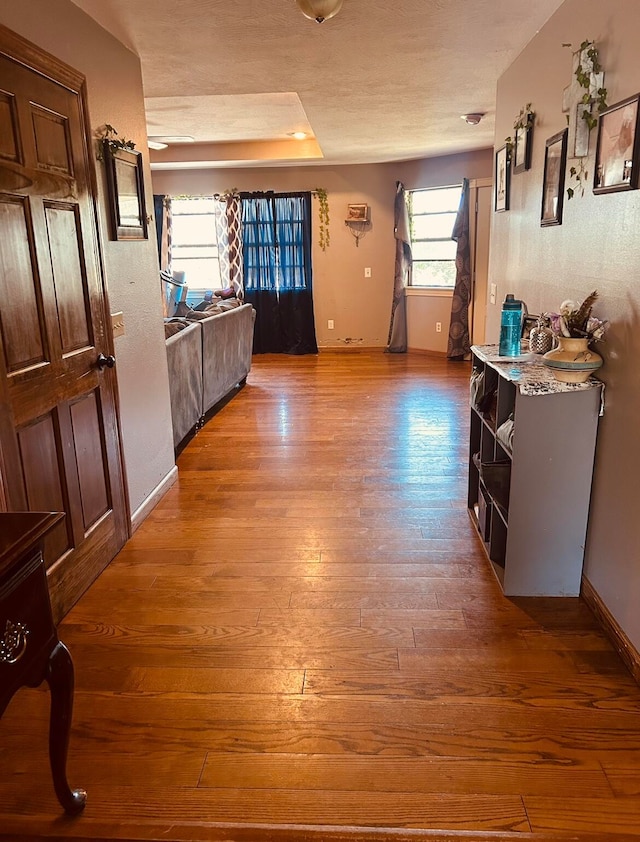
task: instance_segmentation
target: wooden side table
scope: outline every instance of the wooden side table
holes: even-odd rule
[[[66,646],[59,640],[53,620],[43,557],[43,542],[46,535],[65,515],[58,513],[0,513],[0,717],[17,690],[22,686],[37,687],[44,679],[48,682],[51,695],[49,752],[54,788],[59,801],[68,814],[77,814],[85,807],[86,793],[83,789],[71,790],[66,779],[66,763],[73,705],[74,674],[72,661]]]

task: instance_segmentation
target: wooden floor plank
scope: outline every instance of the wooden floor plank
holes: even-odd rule
[[[134,667],[108,667],[85,664],[76,685],[83,690],[101,690],[117,685],[119,692],[127,694],[164,694],[178,696],[187,696],[195,694],[237,693],[241,692],[289,694],[302,692],[305,671],[298,669],[246,669],[227,666],[223,668],[175,667],[156,667],[138,665]]]
[[[509,669],[480,672],[471,666],[439,671],[436,666],[432,671],[422,669],[419,674],[401,670],[394,673],[374,673],[363,674],[308,670],[305,679],[305,693],[337,698],[348,697],[431,698],[463,708],[488,701],[508,707],[553,707],[578,711],[587,708],[599,707],[617,711],[634,713],[638,711],[638,688],[632,680],[621,682],[597,675],[585,681],[584,676],[576,671],[564,673],[541,674],[537,672],[532,676]]]
[[[581,672],[566,653],[524,651],[519,646],[512,647],[507,642],[499,649],[486,647],[459,648],[454,651],[450,648],[441,649],[433,648],[399,649],[400,668],[405,673],[419,673],[424,670],[430,673],[437,667],[452,670],[459,668],[473,668],[483,671],[512,671],[521,673],[530,672],[547,673],[551,672],[563,675]]]
[[[220,788],[166,788],[141,785],[134,787],[95,785],[92,790],[93,796],[83,815],[84,824],[88,824],[106,814],[114,823],[131,821],[132,812],[143,820],[161,820],[173,822],[220,822],[341,825],[438,828],[444,825],[451,829],[529,831],[530,826],[520,797],[470,794],[463,799],[457,794],[398,793],[283,790],[253,790]],[[7,813],[29,817],[32,808],[15,789],[7,791],[0,781],[0,799]],[[58,810],[55,798],[44,791],[39,799],[43,813],[55,814]]]
[[[462,611],[435,609],[379,609],[365,609],[361,611],[363,627],[376,627],[403,626],[407,625],[427,629],[466,629],[465,621]]]
[[[527,796],[524,801],[532,829],[536,831],[580,831],[592,833],[597,838],[607,839],[609,834],[622,833],[639,834],[640,820],[640,804],[638,798],[599,798],[595,799],[583,798],[577,792],[575,797],[569,798]]]
[[[277,790],[301,790],[355,792],[438,793],[518,795],[555,795],[559,786],[571,786],[583,797],[607,797],[611,795],[610,786],[599,764],[566,764],[518,762],[511,759],[427,758],[404,758],[380,756],[358,758],[339,756],[286,754],[280,755],[246,754],[230,757],[225,754],[209,753],[198,786]]]
[[[72,781],[80,782],[87,791],[95,790],[105,778],[116,780],[120,786],[134,788],[144,781],[153,780],[155,786],[170,788],[192,788],[198,785],[205,762],[206,750],[202,748],[193,751],[185,750],[181,745],[170,748],[159,746],[129,752],[126,745],[122,745],[117,752],[104,750],[104,741],[78,741],[78,747],[72,751],[68,759],[68,774]],[[51,777],[45,755],[39,764],[32,762],[38,748],[27,741],[21,746],[12,742],[5,755],[6,761],[10,765],[17,780],[22,780],[25,787],[36,787],[44,793],[52,788]],[[25,748],[32,750],[25,756]],[[2,796],[2,786],[0,782],[0,799]]]
[[[322,626],[322,638],[318,633],[318,629],[302,625],[227,626],[178,624],[174,625],[156,624],[141,625],[100,623],[81,622],[65,623],[63,629],[67,640],[72,641],[80,636],[106,638],[113,642],[114,646],[136,646],[140,643],[157,643],[164,646],[217,646],[234,649],[242,645],[252,648],[257,646],[284,647],[317,647],[321,640],[323,647],[335,649],[358,649],[362,647],[412,647],[414,642],[412,628],[368,628],[349,626]],[[163,620],[163,615],[156,615],[156,619]]]
[[[85,814],[76,821],[61,821],[47,764],[48,688],[21,689],[0,719],[0,842],[67,834],[95,842],[114,838],[254,842],[361,842],[377,829],[396,842],[411,828],[438,832],[437,842],[504,838],[550,842],[595,831],[584,842],[610,842],[613,833],[640,835],[640,692],[585,604],[579,599],[505,599],[466,515],[468,365],[360,349],[305,357],[257,355],[246,386],[205,424],[178,457],[179,479],[58,628],[75,661],[76,688],[68,770],[73,784],[90,790]]]
[[[295,646],[209,647],[202,645],[188,649],[179,645],[168,646],[141,643],[131,646],[115,646],[109,642],[73,642],[74,662],[80,671],[90,666],[97,658],[103,666],[192,667],[212,669],[224,669],[232,662],[238,668],[257,670],[262,669],[273,670],[335,669],[365,671],[398,668],[398,650],[393,648],[381,648],[377,646],[344,649],[336,648],[315,648]],[[153,640],[152,632],[148,640]]]
[[[312,695],[296,695],[235,693],[201,694],[179,699],[161,695],[122,695],[113,690],[77,691],[74,710],[80,719],[96,717],[99,726],[108,713],[122,723],[145,721],[162,724],[174,718],[201,723],[204,728],[209,721],[282,723],[283,728],[300,723],[333,723],[349,726],[363,724],[384,727],[401,723],[421,728],[425,735],[437,728],[445,728],[452,732],[460,728],[465,733],[477,728],[489,728],[502,733],[503,751],[509,752],[513,730],[537,729],[546,734],[576,728],[576,719],[580,724],[580,731],[588,735],[587,746],[593,730],[607,740],[611,731],[623,736],[640,731],[640,710],[633,712],[592,708],[580,709],[578,718],[575,709],[547,706],[503,705],[500,700],[483,699],[474,704],[443,704],[439,697],[415,698],[358,697],[348,696],[325,698]],[[25,727],[24,718],[48,720],[48,695],[43,691],[22,692],[13,700],[0,723],[0,730]]]

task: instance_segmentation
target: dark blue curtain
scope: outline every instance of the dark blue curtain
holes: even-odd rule
[[[154,194],[153,196],[154,210],[154,216],[156,232],[160,268],[162,268],[162,251],[164,215],[164,204],[165,196]]]
[[[311,243],[311,193],[276,194],[272,193],[241,193],[244,266],[245,300],[253,305],[256,311],[253,353],[317,354],[312,291]]]

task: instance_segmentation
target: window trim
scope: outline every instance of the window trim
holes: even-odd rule
[[[405,288],[405,290],[407,297],[452,298],[454,291],[454,287],[443,287],[419,285],[410,285]]]

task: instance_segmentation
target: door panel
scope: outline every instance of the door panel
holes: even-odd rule
[[[75,205],[45,202],[45,215],[47,226],[49,250],[60,331],[60,342],[63,355],[82,348],[93,347],[94,343],[91,334],[91,315],[89,307],[89,292],[87,288],[78,209]]]
[[[0,158],[10,161],[18,161],[18,135],[15,98],[7,93],[0,91]]]
[[[68,511],[68,495],[59,457],[61,446],[59,426],[56,422],[56,413],[52,412],[17,431],[22,469],[25,484],[28,510],[33,511]],[[45,564],[51,565],[71,547],[71,537],[69,533],[69,523],[65,518],[46,538]]]
[[[42,306],[36,268],[29,206],[27,197],[13,197],[0,195],[0,229],[3,233],[0,244],[0,331],[6,364],[8,372],[13,373],[35,365],[45,360],[44,341],[41,328]]]
[[[6,507],[65,511],[65,521],[44,547],[55,617],[60,618],[122,546],[128,534],[117,418],[115,371],[98,369],[97,355],[114,353],[99,254],[87,131],[85,126],[82,76],[32,47],[0,26],[0,144],[0,218],[3,234],[0,244],[0,460]],[[32,68],[10,58],[27,55]]]
[[[49,111],[31,103],[31,113],[37,166],[41,170],[49,170],[72,175],[72,168],[70,152],[71,145],[70,141],[68,120],[61,115]]]
[[[98,392],[86,395],[71,406],[71,421],[82,505],[84,531],[86,535],[94,524],[110,510],[109,490],[105,481],[106,471],[106,456],[103,446],[104,433],[102,426]]]

